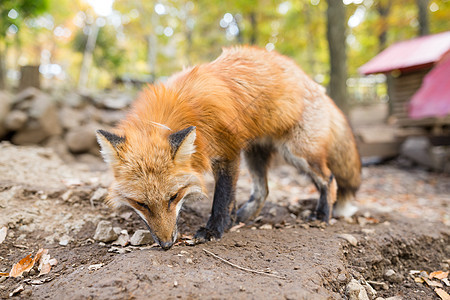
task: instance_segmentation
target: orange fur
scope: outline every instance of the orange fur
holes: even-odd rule
[[[351,131],[343,115],[326,95],[323,88],[314,82],[290,59],[276,53],[250,47],[224,49],[222,55],[213,62],[187,69],[172,76],[166,83],[149,86],[141,92],[126,118],[117,126],[116,134],[125,138],[125,142],[112,147],[98,139],[104,149],[110,146],[114,155],[107,158],[113,169],[116,181],[112,187],[110,199],[112,203],[125,203],[138,210],[159,240],[166,241],[176,235],[176,222],[177,212],[166,208],[169,198],[187,183],[188,187],[200,186],[203,191],[202,173],[210,171],[212,161],[238,161],[241,150],[253,143],[268,141],[276,145],[285,145],[292,155],[305,158],[311,168],[321,176],[335,174],[338,186],[349,185],[354,191],[359,185],[359,158]],[[195,153],[174,159],[168,136],[191,126],[196,126]],[[142,209],[135,203],[145,203],[154,214]],[[349,158],[350,162],[341,162]]]

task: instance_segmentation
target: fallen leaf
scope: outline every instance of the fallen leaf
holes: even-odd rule
[[[445,279],[440,280],[445,283],[446,286],[450,286],[450,282],[448,278],[443,278]]]
[[[8,277],[9,275],[9,273],[0,273],[0,276],[4,276]]]
[[[38,270],[40,270],[40,272],[38,276],[44,275],[49,273],[51,269],[51,267],[57,264],[57,260],[54,258],[50,258],[52,257],[48,254],[48,250],[46,248],[44,252],[45,253],[43,253],[39,262],[39,265]]]
[[[450,300],[450,296],[447,292],[440,288],[435,288],[434,290],[439,297],[443,300]]]
[[[429,274],[429,279],[438,278],[436,279],[441,279],[441,280],[448,277],[449,273],[448,271],[446,272],[440,271],[436,271]]]
[[[24,289],[23,285],[21,285],[18,287],[9,294],[9,297],[12,297],[17,294],[22,292]]]
[[[442,288],[443,286],[443,284],[439,282],[431,280],[426,277],[422,277],[422,279],[426,282],[428,286],[433,287],[438,287]]]
[[[415,280],[414,281],[417,283],[423,283],[424,281],[421,277],[417,277],[413,279]]]
[[[34,265],[34,261],[31,257],[31,254],[30,254],[25,257],[26,258],[21,259],[18,263],[14,264],[10,272],[10,276],[13,277],[17,277],[22,275],[25,271],[29,271]]]
[[[6,227],[2,227],[0,230],[0,244],[6,239],[7,233],[7,229]]]
[[[231,227],[229,231],[232,232],[236,231],[241,228],[245,226],[246,224],[242,222],[240,222],[240,223],[232,227]]]

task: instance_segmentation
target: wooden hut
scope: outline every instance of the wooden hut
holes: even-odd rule
[[[449,56],[450,46],[450,31],[421,37],[396,43],[387,48],[361,67],[360,66],[359,72],[365,75],[377,73],[385,73],[391,83],[389,87],[389,93],[391,109],[391,117],[400,129],[399,134],[408,135],[412,133],[421,134],[430,134],[432,135],[441,134],[444,127],[448,128],[450,124],[450,116],[448,111],[442,114],[442,103],[450,109],[450,84],[446,86],[447,92],[433,98],[428,94],[415,95],[421,87],[424,79],[437,64]],[[410,107],[410,102],[413,97],[418,97],[420,96],[422,100],[422,110],[424,106],[435,107],[435,113],[425,115],[417,111],[420,107],[415,106],[415,112],[411,114]],[[445,80],[444,76],[450,76],[447,69],[446,72],[436,72],[437,76],[430,76],[429,81],[436,82]],[[432,112],[433,109],[426,109]],[[444,62],[442,65],[447,66]],[[445,73],[449,75],[441,75]]]

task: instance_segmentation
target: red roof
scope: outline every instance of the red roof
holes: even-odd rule
[[[412,118],[441,117],[450,114],[450,51],[448,51],[443,58],[424,78],[422,85],[419,90],[415,93],[410,102],[409,109],[409,116]]]
[[[450,49],[450,31],[426,36],[396,43],[392,45],[383,51],[359,68],[359,72],[365,75],[376,73],[386,73],[395,70],[406,71],[431,66],[442,57],[442,55]]]

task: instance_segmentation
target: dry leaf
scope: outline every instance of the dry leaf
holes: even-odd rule
[[[52,266],[57,264],[57,260],[54,258],[50,258],[50,255],[48,254],[48,250],[46,249],[45,253],[43,253],[41,258],[39,262],[39,265],[38,270],[40,270],[39,276],[47,274],[50,272]]]
[[[23,285],[19,285],[21,286],[17,287],[14,291],[9,294],[9,297],[13,297],[13,296],[22,292],[23,290],[24,292],[24,288]]]
[[[2,227],[0,230],[0,244],[6,239],[7,233],[7,229],[6,227]]]
[[[423,283],[424,281],[421,277],[417,277],[413,279],[415,280],[414,281],[417,283]]]
[[[43,252],[44,252],[44,249],[40,248],[33,259],[31,258],[31,254],[30,254],[18,262],[18,263],[14,264],[9,274],[9,276],[13,277],[17,277],[22,275],[25,271],[26,272],[30,271],[33,267],[36,261],[39,260]],[[48,251],[46,248],[45,250]]]
[[[446,272],[440,271],[436,271],[429,274],[429,279],[438,278],[436,279],[441,279],[441,280],[448,277],[449,273],[448,271]]]
[[[448,278],[445,278],[440,280],[445,283],[446,286],[450,286],[450,282]]]
[[[439,297],[443,300],[450,300],[450,295],[442,289],[440,288],[435,288],[434,290]]]
[[[0,276],[4,276],[8,277],[9,275],[9,273],[4,273],[0,272]]]
[[[422,279],[426,282],[428,286],[433,287],[438,287],[442,288],[443,286],[443,284],[439,282],[431,280],[426,277],[422,277]]]
[[[241,228],[245,226],[246,224],[242,222],[240,222],[240,223],[230,228],[229,231],[232,232],[236,231]]]

